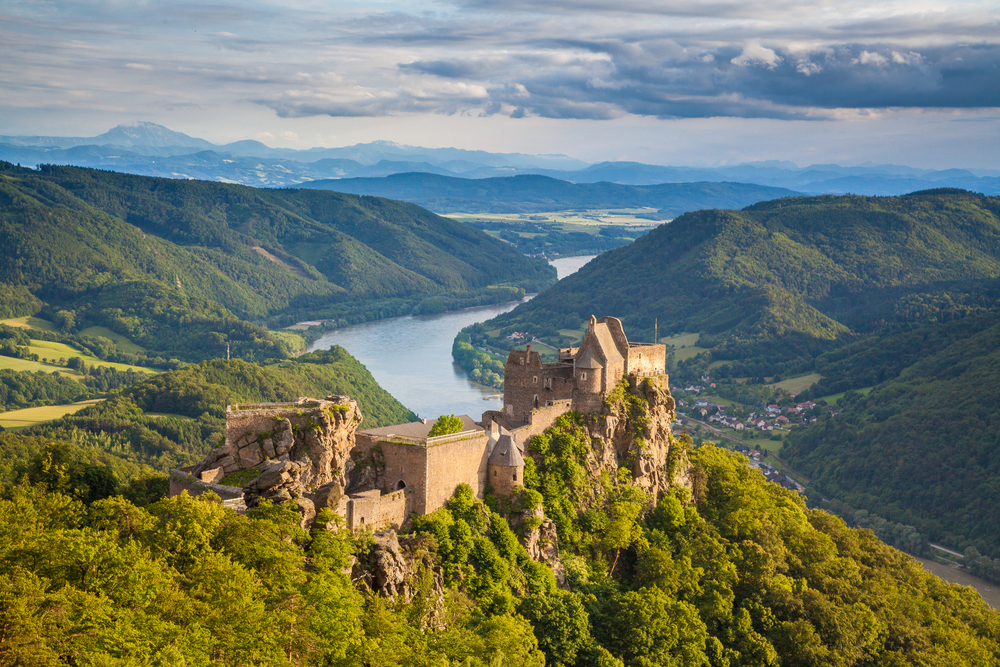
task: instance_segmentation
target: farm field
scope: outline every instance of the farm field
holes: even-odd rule
[[[11,319],[0,320],[0,324],[4,324],[10,326],[20,328],[32,329],[50,332],[57,332],[57,327],[50,321],[35,317],[23,317]]]
[[[93,326],[82,330],[79,333],[84,336],[108,338],[114,342],[120,351],[128,353],[136,354],[145,352],[145,348],[134,343],[127,338],[105,327],[97,326]]]
[[[695,346],[688,346],[690,347],[679,348],[675,348],[674,354],[677,361],[682,361],[694,357],[703,352],[708,351],[708,348],[703,348]]]
[[[824,400],[830,405],[838,405],[839,400],[843,397],[846,392],[842,392],[835,394],[816,398],[815,401]],[[871,392],[874,387],[868,387],[855,390],[859,393],[866,396]]]
[[[72,414],[104,399],[92,399],[71,404],[35,407],[0,413],[0,425],[5,429],[22,429],[41,423],[58,419],[68,414]]]
[[[657,213],[655,208],[637,208],[635,209],[602,209],[575,211],[559,211],[524,214],[451,213],[444,216],[463,222],[478,220],[515,223],[532,222],[546,224],[560,224],[583,227],[617,226],[630,227],[652,227],[667,221],[653,220],[636,216]],[[575,229],[571,231],[587,231]]]
[[[84,377],[77,371],[57,364],[45,363],[5,356],[0,356],[0,369],[5,369],[20,372],[42,372],[49,373],[58,372],[63,375],[78,380]]]
[[[33,340],[28,349],[33,353],[38,354],[41,359],[53,359],[79,357],[88,365],[95,365],[112,367],[122,371],[131,369],[132,370],[151,374],[155,372],[147,368],[133,365],[104,361],[83,352],[63,343],[48,341]],[[69,370],[59,366],[52,366],[41,369],[50,372],[49,367],[53,370]]]
[[[794,395],[802,392],[806,390],[822,378],[821,374],[815,373],[810,374],[794,378],[789,378],[773,384],[769,386],[785,390]]]
[[[683,333],[660,339],[659,342],[669,346],[673,346],[678,349],[682,346],[688,347],[695,346],[701,335],[700,333]]]

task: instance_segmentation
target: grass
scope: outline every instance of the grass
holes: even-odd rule
[[[105,399],[93,399],[71,404],[35,407],[0,413],[0,427],[13,430],[27,428],[42,423],[58,419],[68,414],[74,413],[86,407]]]
[[[573,339],[574,343],[581,342],[585,333],[584,330],[561,329],[557,331],[560,335],[568,337]]]
[[[693,346],[675,349],[675,361],[682,361],[694,357],[703,352],[708,351],[708,348],[704,348]]]
[[[4,320],[0,320],[0,323],[14,327],[32,329],[50,332],[56,332],[58,330],[54,323],[44,319],[35,317],[23,317]]]
[[[535,341],[529,344],[531,344],[533,350],[541,353],[558,354],[558,349],[551,346],[540,341]],[[521,350],[525,350],[527,343],[516,347],[515,349]]]
[[[795,395],[804,391],[820,380],[822,376],[817,373],[810,374],[794,378],[785,379],[770,386],[788,391],[790,394]]]
[[[120,351],[127,353],[137,354],[146,352],[145,348],[134,343],[127,338],[105,327],[97,326],[93,326],[79,331],[81,335],[93,337],[103,337],[112,340]]]
[[[668,346],[674,346],[675,348],[695,346],[701,335],[700,333],[682,333],[669,337],[660,339],[659,342]]]
[[[217,483],[226,486],[230,486],[242,488],[246,483],[259,476],[260,471],[255,468],[246,468],[225,476]]]
[[[71,378],[78,380],[83,377],[80,373],[72,369],[55,364],[38,362],[10,357],[4,356],[0,356],[0,369],[7,369],[19,372],[40,372],[50,373],[57,372]]]
[[[176,418],[177,419],[187,421],[193,421],[192,417],[180,414],[174,413],[160,413],[148,412],[144,414],[149,417],[159,418],[162,417]]]
[[[839,401],[844,395],[847,392],[841,392],[841,393],[820,397],[812,400],[817,402],[820,400],[825,400],[828,405],[837,405]],[[869,387],[856,390],[854,390],[863,395],[868,395],[874,387]]]
[[[287,345],[292,354],[298,354],[304,351],[306,347],[305,339],[301,335],[285,330],[283,331],[268,331],[272,336]]]
[[[94,365],[112,367],[122,371],[130,369],[139,372],[150,373],[156,373],[148,368],[126,364],[104,361],[83,352],[63,343],[48,341],[32,340],[29,350],[33,353],[38,354],[40,358],[53,359],[79,357],[89,366]],[[62,367],[56,366],[51,370],[67,370]],[[46,368],[41,370],[51,371]]]

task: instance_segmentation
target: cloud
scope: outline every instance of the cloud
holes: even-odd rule
[[[773,70],[783,59],[773,50],[762,46],[759,42],[754,41],[747,44],[740,55],[730,60],[732,64],[743,67],[754,65],[763,65]]]
[[[860,53],[858,57],[851,60],[851,64],[873,65],[881,67],[884,66],[888,63],[888,59],[878,53],[865,50]]]
[[[519,0],[441,0],[431,9],[422,5],[217,0],[207,4],[185,0],[124,3],[113,0],[50,0],[50,11],[30,2],[6,8],[0,38],[7,48],[0,62],[0,81],[8,106],[27,109],[72,108],[83,98],[90,106],[138,110],[195,105],[207,109],[256,104],[288,118],[326,115],[367,117],[426,114],[572,119],[739,117],[744,118],[829,119],[869,109],[1000,107],[1000,17],[975,2],[956,2],[942,9],[901,0],[873,4],[859,0],[830,0],[822,11],[802,0],[621,0],[612,6],[603,0],[550,0],[544,4]],[[155,76],[119,77],[122,68],[155,71]]]

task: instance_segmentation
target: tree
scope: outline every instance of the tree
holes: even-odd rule
[[[460,432],[464,427],[464,421],[452,414],[450,415],[441,415],[436,422],[428,434],[428,437],[433,437],[451,434]]]

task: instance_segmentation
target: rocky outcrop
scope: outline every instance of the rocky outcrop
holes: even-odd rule
[[[385,597],[399,598],[419,611],[416,621],[422,630],[440,627],[443,619],[445,590],[443,574],[438,566],[425,536],[416,535],[399,538],[393,529],[375,533],[371,549],[355,563],[352,575],[352,580]]]
[[[555,523],[550,519],[543,516],[539,526],[531,528],[526,528],[520,540],[532,560],[546,564],[552,571],[555,576],[557,584],[561,587],[566,588],[566,569],[559,557],[558,537]]]
[[[675,418],[675,402],[665,385],[666,376],[641,379],[631,376],[627,384],[610,395],[603,412],[595,417],[588,428],[593,444],[593,452],[590,464],[592,474],[599,478],[602,471],[608,470],[616,474],[620,466],[629,468],[637,485],[656,498],[662,496],[671,486],[684,485],[687,478],[687,458],[678,452],[671,458],[672,433],[671,425]]]
[[[244,487],[244,497],[249,508],[265,499],[275,502],[294,502],[303,517],[303,526],[311,522],[316,512],[315,496],[321,491],[322,507],[328,506],[331,498],[336,502],[343,497],[352,464],[349,455],[355,444],[355,431],[363,419],[357,403],[348,396],[330,396],[325,400],[302,398],[290,404],[260,404],[231,406],[227,411],[226,436],[224,444],[210,453],[191,473],[196,476],[203,471],[221,468],[226,475],[254,467],[260,473]]]

